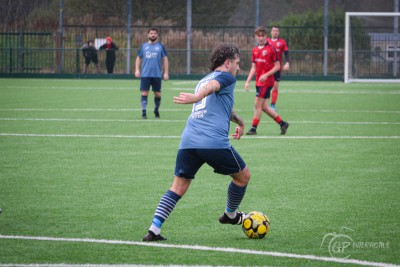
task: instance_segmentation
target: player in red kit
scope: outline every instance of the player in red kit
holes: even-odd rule
[[[277,100],[278,94],[279,81],[281,80],[281,70],[286,71],[290,70],[289,69],[289,49],[287,44],[285,40],[280,38],[279,37],[279,28],[275,26],[273,26],[271,30],[271,38],[267,38],[267,42],[275,48],[278,54],[278,58],[281,65],[281,68],[274,74],[275,80],[275,81],[271,94],[271,109],[272,107],[275,111],[276,110],[275,105]],[[285,63],[282,68],[282,54],[285,54]]]
[[[262,27],[258,27],[255,31],[255,38],[259,46],[254,47],[252,51],[252,66],[245,84],[245,90],[248,91],[250,82],[255,74],[256,76],[256,94],[254,108],[254,114],[251,129],[245,134],[249,135],[253,135],[257,134],[256,130],[260,121],[261,117],[263,111],[280,125],[282,135],[286,134],[289,124],[281,119],[281,118],[272,108],[268,106],[268,100],[270,97],[271,90],[275,82],[274,75],[280,68],[280,64],[277,53],[274,47],[267,43],[266,28]]]

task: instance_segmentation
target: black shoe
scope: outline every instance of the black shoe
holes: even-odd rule
[[[281,135],[285,135],[289,126],[289,123],[285,122],[282,122],[281,129]]]
[[[143,237],[143,241],[162,241],[167,240],[167,239],[159,234],[159,235],[154,234],[153,232],[149,230],[147,234]]]
[[[251,128],[250,129],[246,134],[247,135],[257,135],[256,128],[253,127]]]
[[[154,111],[155,117],[156,118],[160,118],[160,116],[159,111]]]
[[[237,212],[236,217],[232,219],[227,216],[226,213],[225,213],[219,217],[219,222],[222,224],[230,224],[235,225],[240,224],[242,223],[244,218],[247,215],[243,212]]]

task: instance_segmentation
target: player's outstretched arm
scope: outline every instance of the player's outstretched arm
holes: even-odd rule
[[[179,96],[175,96],[173,99],[174,103],[181,104],[191,104],[196,103],[204,98],[209,95],[220,90],[220,86],[219,82],[215,80],[211,80],[200,88],[195,94],[191,93],[187,93],[181,92]]]

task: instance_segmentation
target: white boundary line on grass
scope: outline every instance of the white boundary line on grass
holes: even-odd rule
[[[281,89],[280,93],[299,94],[353,94],[386,95],[396,95],[400,94],[400,90],[373,90],[351,89]],[[1,89],[17,89],[26,90],[24,89],[33,90],[37,89],[50,90],[80,90],[78,91],[87,90],[109,90],[113,91],[120,90],[126,90],[130,91],[133,90],[137,90],[137,87],[132,86],[122,87],[106,86],[108,87],[95,87],[77,86],[73,85],[71,86],[50,86],[46,87],[40,86],[5,86]],[[173,86],[167,90],[174,91],[194,91],[195,83],[193,86],[185,87],[177,87]],[[248,93],[243,89],[238,87],[234,92],[241,93]]]
[[[142,264],[138,265],[130,264],[81,264],[1,264],[0,262],[0,267],[161,267],[165,266],[170,267],[211,267],[213,266],[203,265],[146,265]]]
[[[102,111],[123,112],[142,111],[142,109],[140,108],[117,108],[119,109],[113,108],[43,108],[12,108],[6,109],[2,108],[4,109],[0,109],[0,111],[23,111],[21,112],[28,111],[57,111],[62,112],[60,111],[77,112],[93,112]],[[193,109],[163,109],[163,111],[189,111],[189,112]],[[400,111],[397,112],[400,113]]]
[[[116,138],[139,139],[180,139],[182,136],[150,136],[128,135],[107,135],[79,134],[46,134],[24,133],[0,133],[0,136],[17,137],[64,137],[87,138]],[[253,136],[249,137],[245,136],[242,136],[241,139],[400,139],[400,136]]]
[[[186,123],[188,120],[176,120],[154,119],[147,120],[139,119],[93,119],[87,118],[83,119],[69,118],[1,118],[0,116],[0,121],[55,121],[78,122],[140,122],[147,123],[151,122],[164,123]],[[316,121],[291,121],[291,123],[296,124],[325,124],[348,125],[400,125],[400,122],[338,122],[320,121],[322,122]]]
[[[389,267],[399,267],[399,265],[391,264],[387,263],[373,262],[361,260],[344,258],[323,257],[312,255],[305,255],[289,253],[275,252],[232,248],[203,246],[195,245],[178,245],[161,243],[128,241],[118,240],[93,239],[87,238],[65,238],[45,237],[23,236],[0,235],[0,239],[28,240],[45,241],[73,242],[88,243],[110,244],[117,245],[124,245],[141,246],[165,248],[194,250],[201,251],[214,251],[229,253],[236,253],[258,255],[262,255],[274,257],[278,257],[309,260],[327,262],[361,265],[366,266]]]
[[[99,111],[116,112],[125,112],[142,111],[142,108],[0,108],[0,111],[8,111],[23,112],[38,111],[36,112],[45,111],[54,111],[63,112],[61,111],[70,112],[95,112]],[[390,111],[386,110],[350,110],[338,109],[334,110],[322,109],[283,109],[283,111],[288,112],[308,112],[331,113],[369,113],[373,114],[377,113],[392,114],[399,114],[400,110],[394,110]],[[169,112],[188,112],[190,113],[192,109],[182,108],[177,108],[175,109],[171,108],[166,109],[162,109],[162,111]],[[252,111],[252,109],[236,109],[234,110],[243,112],[247,111]]]

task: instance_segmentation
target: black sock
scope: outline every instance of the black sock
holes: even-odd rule
[[[161,101],[161,97],[154,97],[155,108],[154,111],[157,112],[158,112],[159,106],[160,108]]]

